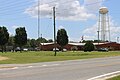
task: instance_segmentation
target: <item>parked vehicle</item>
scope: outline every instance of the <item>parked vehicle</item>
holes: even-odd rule
[[[58,47],[57,49],[56,47],[56,51],[59,51]],[[53,51],[55,51],[55,48],[53,48]]]
[[[106,48],[99,48],[98,51],[105,52],[107,52],[110,51]]]
[[[23,51],[28,51],[28,49],[26,48],[24,48]]]
[[[16,47],[15,52],[20,51],[21,51],[20,47]]]
[[[67,49],[63,49],[63,52],[67,52]]]

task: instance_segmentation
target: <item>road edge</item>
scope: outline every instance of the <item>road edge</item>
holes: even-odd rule
[[[94,77],[91,78],[89,79],[86,80],[105,80],[110,78],[115,77],[119,75],[120,75],[120,71],[117,71],[113,72],[101,75]]]

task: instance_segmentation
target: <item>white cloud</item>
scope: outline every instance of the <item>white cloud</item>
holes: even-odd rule
[[[93,11],[98,11],[99,7],[100,7],[102,2],[99,2],[102,0],[84,0],[84,4],[79,4],[81,3],[77,0],[50,0],[52,1],[48,0],[41,0],[40,3],[40,13],[41,17],[48,18],[52,17],[52,14],[49,14],[53,12],[52,11],[53,6],[56,6],[56,18],[60,20],[83,20],[94,19],[96,17],[95,14],[89,12],[92,10]],[[38,8],[37,4],[34,4],[34,5],[30,7],[27,9],[26,9],[25,13],[26,13],[33,17],[37,17],[38,13]],[[95,5],[88,6],[88,4],[93,4]],[[97,2],[99,3],[94,3]]]
[[[97,22],[96,24],[90,27],[86,28],[83,32],[84,36],[84,40],[96,40],[97,38]]]
[[[94,25],[84,30],[83,33],[86,34],[86,33],[89,34],[94,33],[95,36],[97,32],[98,27],[97,29],[97,24]]]
[[[63,26],[59,26],[58,29],[65,29]]]
[[[14,36],[14,34],[13,33],[9,31],[9,36]]]
[[[15,29],[19,27],[20,26],[12,26],[13,29]]]
[[[86,36],[85,39],[93,40],[97,39],[98,32],[97,34],[98,28],[96,27],[98,27],[97,23],[98,24],[97,22],[96,24],[90,27],[85,29],[83,32],[84,35]],[[110,29],[111,37],[111,41],[116,41],[116,38],[119,37],[120,31],[120,26],[119,26],[115,23],[114,22],[111,18],[110,23]]]
[[[85,35],[84,38],[84,40],[96,40],[96,36],[91,36]]]
[[[13,30],[14,29],[21,27],[25,27],[23,26],[12,26]]]
[[[103,0],[84,0],[84,4],[86,9],[87,9],[88,12],[96,12],[97,10],[97,13],[102,4]]]

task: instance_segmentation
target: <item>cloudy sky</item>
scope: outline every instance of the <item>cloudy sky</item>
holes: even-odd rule
[[[119,13],[120,15],[119,3],[120,1],[116,0],[40,0],[40,7],[39,5],[40,11],[39,9],[40,15],[40,34],[47,39],[53,39],[53,8],[55,5],[56,9],[56,26],[57,30],[61,28],[65,28],[69,36],[70,41],[74,41],[78,42],[80,41],[82,36],[84,36],[84,39],[87,40],[92,40],[97,39],[97,33],[98,21],[98,17],[99,13],[98,12],[100,7],[107,7],[109,10],[110,23],[111,31],[111,40],[113,41],[117,41],[117,37],[120,37],[120,19],[119,21],[120,16]],[[17,27],[21,27],[25,26],[27,31],[28,35],[29,38],[33,38],[37,39],[38,33],[37,21],[38,11],[38,5],[37,1],[39,0],[17,0],[9,0],[3,1],[5,0],[0,0],[0,25],[2,26],[6,26],[8,29],[10,34],[13,35],[15,34],[15,30]]]

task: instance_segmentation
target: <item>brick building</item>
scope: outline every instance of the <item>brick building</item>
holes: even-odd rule
[[[115,50],[120,50],[120,43],[112,42],[108,42],[103,44],[97,45],[96,44],[96,48],[107,48],[114,51],[114,50],[117,51]]]
[[[107,48],[111,50],[120,50],[120,44],[115,42],[108,42],[104,43],[100,43],[98,44],[99,43],[94,43],[96,49],[103,48]],[[83,50],[83,48],[85,44],[86,43],[69,43],[65,46],[63,47],[68,50],[69,51],[70,51],[74,48],[75,48],[80,51],[81,50]],[[54,45],[54,43],[41,43],[41,49],[44,51],[52,51],[54,47],[55,48],[56,46],[56,48],[61,49],[59,45],[58,44]]]

